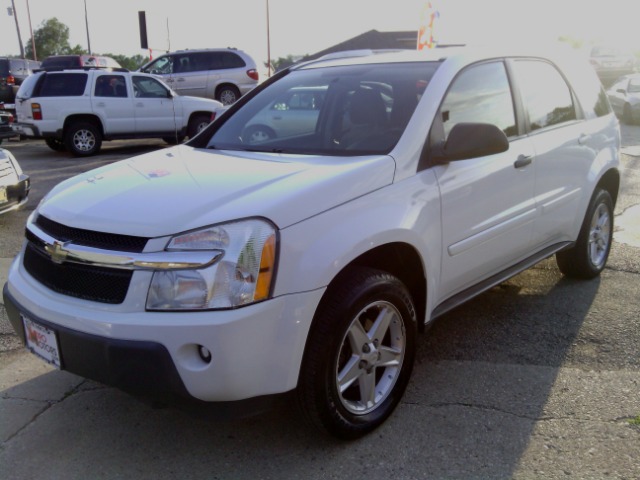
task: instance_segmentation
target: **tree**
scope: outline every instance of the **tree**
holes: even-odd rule
[[[276,72],[288,67],[292,65],[298,61],[302,57],[298,56],[289,55],[286,57],[281,57],[275,60],[271,60],[271,71]],[[269,66],[268,62],[264,62],[264,66],[268,68]]]
[[[137,70],[141,66],[149,61],[149,57],[145,57],[141,55],[136,55],[129,57],[124,55],[107,53],[103,56],[108,56],[112,58],[118,62],[122,67],[127,69],[131,71]]]
[[[42,59],[52,55],[71,54],[80,54],[85,53],[84,49],[79,45],[72,47],[69,44],[69,28],[56,18],[44,20],[32,35],[36,46],[36,51],[38,58]],[[25,49],[25,55],[29,58],[33,58],[32,42],[30,38]]]

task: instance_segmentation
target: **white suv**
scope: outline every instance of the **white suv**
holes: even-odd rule
[[[312,422],[341,438],[356,438],[379,426],[395,409],[410,379],[419,331],[447,311],[553,254],[564,275],[591,279],[604,269],[612,243],[613,211],[619,188],[619,124],[589,63],[539,52],[438,49],[427,52],[400,52],[317,60],[283,71],[232,106],[197,137],[186,144],[106,166],[64,182],[49,193],[28,221],[23,249],[11,267],[3,295],[11,322],[30,350],[60,368],[155,399],[176,395],[204,401],[250,405],[293,391]],[[307,88],[323,91],[313,125],[268,136],[252,136],[253,121],[278,99]]]
[[[169,143],[179,143],[187,136],[192,137],[205,127],[224,106],[215,100],[178,95],[162,82],[150,75],[130,72],[123,69],[88,69],[84,70],[43,71],[34,73],[24,81],[16,96],[17,120],[13,127],[16,133],[29,138],[44,138],[49,147],[57,151],[67,150],[75,156],[89,156],[98,153],[103,140],[134,138],[162,138]]]

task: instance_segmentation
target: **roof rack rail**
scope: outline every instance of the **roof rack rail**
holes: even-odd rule
[[[50,72],[64,71],[73,70],[83,70],[87,71],[92,70],[102,70],[118,72],[127,72],[131,71],[122,67],[91,66],[84,66],[62,67],[57,67],[49,67],[34,69],[33,72],[39,72],[43,71]]]

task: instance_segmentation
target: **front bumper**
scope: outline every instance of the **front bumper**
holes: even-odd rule
[[[194,312],[165,312],[127,311],[126,306],[109,306],[58,294],[37,283],[22,267],[20,254],[11,267],[3,292],[6,307],[11,323],[24,342],[24,330],[21,314],[55,331],[58,339],[62,369],[134,393],[162,400],[168,397],[187,397],[208,402],[231,402],[288,392],[296,387],[305,344],[311,320],[324,290],[288,295],[246,307],[222,311]],[[211,354],[211,361],[205,361],[199,354],[199,346],[204,346]]]
[[[0,189],[4,189],[4,192],[0,192],[0,214],[21,208],[28,200],[28,196],[30,189],[30,180],[29,176],[25,174],[20,174],[18,183],[6,186],[0,186]]]

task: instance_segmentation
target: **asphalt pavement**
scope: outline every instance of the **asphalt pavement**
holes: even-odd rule
[[[4,309],[0,304],[0,478],[15,479],[191,479],[547,479],[640,479],[640,126],[623,126],[623,187],[616,209],[614,244],[608,265],[600,278],[584,282],[562,278],[552,259],[541,263],[445,315],[419,342],[417,361],[411,383],[399,407],[384,425],[364,439],[345,443],[318,433],[303,423],[288,404],[261,415],[244,419],[222,420],[201,412],[153,407],[119,391],[50,367],[26,352],[9,327]],[[39,184],[27,210],[0,217],[0,284],[4,284],[9,263],[20,245],[26,216],[49,187],[70,174],[130,155],[163,146],[151,143],[139,151],[125,142],[86,162],[48,151],[44,145],[16,142],[14,152],[24,168]]]

